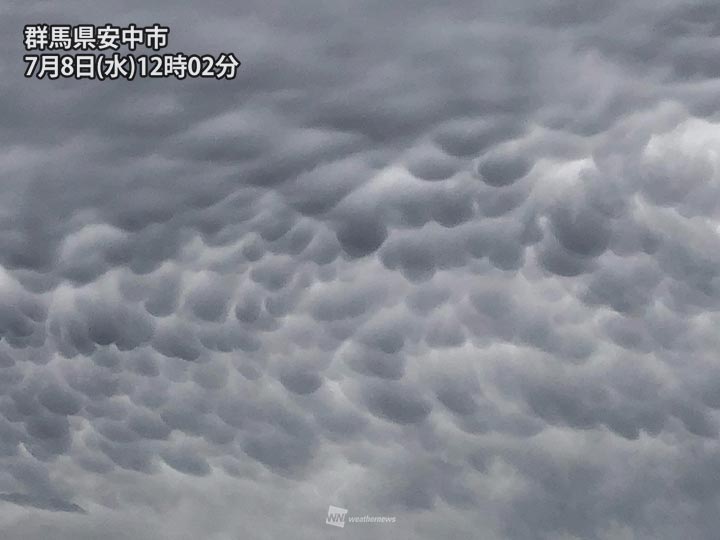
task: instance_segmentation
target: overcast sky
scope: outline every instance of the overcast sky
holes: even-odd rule
[[[716,539],[720,528],[720,314],[720,3],[668,0],[363,0],[3,1],[0,10],[0,538],[11,540],[189,540],[332,539],[633,540]],[[169,52],[234,53],[243,64],[232,81],[167,79],[124,81],[24,79],[23,25],[40,23],[169,25]],[[396,523],[325,525],[329,504],[348,509],[350,516],[395,516]]]

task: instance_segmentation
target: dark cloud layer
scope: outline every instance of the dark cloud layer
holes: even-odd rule
[[[716,538],[718,529],[720,372],[717,362],[720,299],[719,8],[704,2],[593,2],[588,0],[405,2],[360,1],[144,3],[128,0],[111,7],[75,0],[61,4],[11,2],[1,9],[0,157],[0,536],[11,539],[320,538],[342,534],[352,538],[637,539]],[[39,23],[167,24],[173,52],[233,52],[244,62],[236,80],[42,81],[22,78],[22,26]],[[349,508],[351,515],[395,515],[395,524],[350,524],[342,531],[324,524],[328,504]]]

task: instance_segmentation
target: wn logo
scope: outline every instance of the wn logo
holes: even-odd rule
[[[326,520],[326,524],[342,528],[344,528],[345,524],[345,520],[348,510],[346,509],[330,505],[328,509],[328,514]]]

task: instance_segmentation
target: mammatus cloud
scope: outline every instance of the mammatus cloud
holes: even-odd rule
[[[550,1],[344,2],[141,3],[129,0],[110,8],[84,2],[8,4],[2,18],[0,257],[0,529],[6,538],[92,539],[334,537],[339,531],[351,538],[626,539],[716,538],[718,528],[720,371],[717,362],[720,297],[719,10],[710,3]],[[31,23],[107,23],[167,24],[174,51],[234,51],[243,63],[236,80],[43,81],[22,78],[22,27]],[[396,516],[396,523],[329,528],[324,521],[329,504],[359,515]]]
[[[44,499],[25,495],[18,493],[1,493],[0,500],[16,504],[16,505],[36,508],[42,510],[47,510],[57,512],[63,512],[86,513],[83,509],[77,505],[63,500],[54,498]]]

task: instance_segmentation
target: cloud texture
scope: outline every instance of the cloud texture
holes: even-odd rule
[[[111,5],[73,0],[61,3],[11,1],[0,8],[0,175],[0,531],[9,539],[173,539],[357,538],[612,539],[712,539],[720,526],[720,412],[720,115],[720,9],[711,2],[550,0],[352,1],[122,2]],[[171,50],[198,53],[234,52],[243,63],[236,80],[42,81],[22,78],[22,26],[39,23],[167,24]],[[397,516],[395,524],[349,524],[343,531],[324,524],[328,504],[359,514]]]

